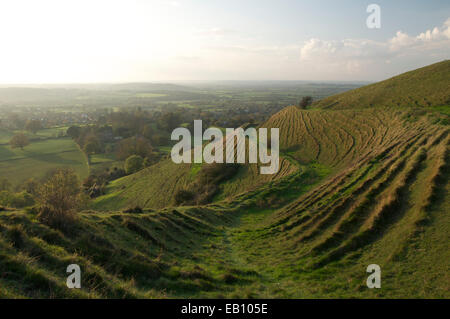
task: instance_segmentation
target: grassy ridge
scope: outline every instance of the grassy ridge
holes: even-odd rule
[[[396,76],[390,79],[332,96],[321,100],[313,105],[320,108],[331,108],[335,109],[354,108],[383,106],[404,107],[438,107],[450,104],[450,95],[448,87],[450,80],[450,61],[447,60],[434,64]]]
[[[0,217],[0,268],[3,274],[8,274],[1,277],[0,296],[17,297],[107,297],[122,298],[145,297],[164,297],[166,289],[191,290],[200,289],[202,283],[194,284],[191,279],[203,278],[201,273],[192,269],[178,269],[175,258],[188,257],[191,252],[201,246],[207,236],[214,236],[219,226],[227,222],[228,218],[213,210],[182,209],[161,211],[157,214],[148,212],[138,215],[118,213],[82,213],[70,233],[61,233],[36,222],[34,212],[1,212]],[[70,290],[65,287],[65,268],[72,263],[77,263],[83,270],[83,288],[79,290]]]
[[[130,206],[138,206],[148,208],[161,208],[168,205],[173,204],[173,195],[177,190],[185,187],[192,179],[190,172],[191,168],[189,164],[182,164],[178,165],[174,163],[169,159],[161,162],[137,173],[129,176],[124,177],[109,184],[107,190],[107,194],[96,199],[93,204],[93,209],[108,210],[113,210]]]
[[[428,118],[434,122],[434,114],[411,115],[410,110],[395,110],[387,108],[350,110],[302,110],[291,105],[270,118],[263,126],[270,128],[275,127],[280,129],[280,147],[282,151],[301,163],[309,163],[314,161],[336,169],[341,169],[365,159],[389,146],[393,147],[394,143],[401,141],[411,128],[418,129],[428,125]]]
[[[174,194],[181,189],[188,189],[191,182],[195,180],[196,175],[201,168],[202,164],[175,164],[170,158],[162,161],[146,169],[129,176],[124,177],[109,184],[107,190],[107,194],[96,199],[93,204],[92,208],[99,210],[113,210],[127,207],[136,206],[147,208],[161,208],[175,204],[174,199]],[[296,165],[294,165],[287,160],[282,158],[280,161],[280,169],[277,174],[269,175],[263,175],[259,173],[259,168],[258,164],[253,164],[243,165],[236,176],[221,185],[221,190],[217,197],[217,200],[226,199],[230,199],[234,196],[249,191],[254,190],[268,182],[277,180],[291,174],[297,170]]]

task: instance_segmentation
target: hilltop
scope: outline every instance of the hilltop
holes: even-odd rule
[[[388,107],[422,107],[426,108],[444,106],[450,104],[450,59],[424,67],[404,73],[389,79],[323,99],[314,104],[314,107],[339,109],[352,108],[375,107],[379,106]]]

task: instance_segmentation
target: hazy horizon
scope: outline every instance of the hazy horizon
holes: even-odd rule
[[[36,87],[58,87],[83,85],[90,86],[113,85],[136,84],[172,84],[176,85],[191,84],[205,84],[228,83],[258,83],[262,84],[277,83],[281,83],[324,84],[369,84],[377,81],[351,80],[275,80],[237,80],[219,79],[217,80],[175,80],[133,81],[125,82],[127,81],[107,82],[83,82],[39,83],[0,83],[0,88],[29,87],[31,88]]]

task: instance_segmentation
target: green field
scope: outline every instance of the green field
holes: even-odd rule
[[[161,97],[166,96],[166,94],[150,93],[139,93],[135,95],[137,96],[135,97],[142,98],[148,98]]]
[[[90,169],[92,170],[109,168],[113,166],[121,167],[123,164],[122,162],[117,160],[116,156],[112,153],[107,153],[109,154],[94,154],[89,156],[90,162]]]
[[[69,138],[59,138],[57,139],[49,139],[33,142],[22,150],[20,149],[13,149],[8,145],[0,145],[0,176],[9,180],[14,186],[18,186],[22,182],[30,178],[39,178],[44,176],[48,171],[56,168],[69,167],[73,168],[79,175],[82,179],[88,175],[88,168],[84,154],[79,149],[73,140]]]
[[[34,134],[30,132],[16,131],[10,131],[3,129],[0,128],[0,145],[3,144],[8,144],[11,139],[15,134],[20,133],[24,133],[28,138],[32,140],[52,138],[56,138],[59,134],[64,133],[66,132],[68,127],[64,126],[60,126],[62,127],[56,127],[43,129],[39,131]]]

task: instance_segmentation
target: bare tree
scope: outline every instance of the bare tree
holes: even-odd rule
[[[41,207],[40,210],[39,219],[48,225],[60,228],[63,227],[67,227],[74,219],[74,209],[76,208],[80,198],[80,185],[77,174],[72,169],[58,169],[48,181],[41,186],[38,192],[38,201]]]

